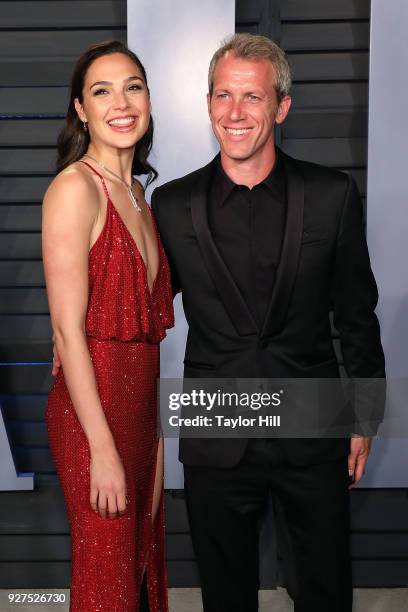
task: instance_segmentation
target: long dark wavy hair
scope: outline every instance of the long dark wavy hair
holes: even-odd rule
[[[86,153],[90,142],[89,131],[84,131],[82,123],[77,114],[74,103],[77,97],[82,105],[84,83],[87,71],[92,63],[97,59],[103,56],[120,53],[129,57],[139,68],[147,86],[147,79],[145,69],[138,57],[121,41],[111,40],[98,43],[88,48],[79,58],[75,67],[72,78],[69,104],[65,122],[57,141],[58,156],[56,166],[57,174],[69,165],[78,160]],[[152,146],[154,126],[151,115],[150,120],[146,133],[136,144],[132,167],[132,175],[147,175],[146,186],[158,177],[158,173],[148,161],[148,157]]]

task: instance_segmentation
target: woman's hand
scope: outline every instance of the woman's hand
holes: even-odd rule
[[[122,462],[116,449],[113,445],[99,450],[91,450],[90,473],[90,501],[92,509],[99,513],[102,518],[108,517],[113,518],[124,514],[126,507],[126,485],[125,474]]]

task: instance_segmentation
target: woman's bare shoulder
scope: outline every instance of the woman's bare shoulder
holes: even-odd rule
[[[60,209],[77,209],[89,214],[96,215],[99,209],[99,193],[94,179],[85,166],[77,161],[60,172],[51,182],[44,196],[44,208],[48,208],[56,206]]]
[[[78,195],[80,194],[84,195],[88,194],[90,197],[98,195],[98,191],[94,180],[89,171],[81,162],[75,162],[57,174],[50,184],[47,190],[46,195],[50,193],[54,194],[63,195],[67,192]]]

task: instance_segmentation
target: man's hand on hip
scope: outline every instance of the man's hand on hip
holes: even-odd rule
[[[55,378],[56,377],[59,371],[61,366],[61,362],[55,345],[55,336],[54,334],[52,338],[53,342],[53,355],[52,374]]]
[[[368,437],[352,436],[350,442],[350,453],[348,457],[348,464],[349,474],[353,479],[353,481],[349,488],[354,488],[361,479],[365,471],[365,466],[370,452],[372,437]]]

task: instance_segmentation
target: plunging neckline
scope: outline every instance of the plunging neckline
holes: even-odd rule
[[[152,285],[151,289],[148,280],[148,270],[146,262],[143,257],[135,239],[117,209],[111,198],[103,176],[99,172],[95,170],[91,164],[83,160],[78,160],[82,163],[89,167],[96,175],[100,177],[107,200],[107,207],[110,205],[115,213],[121,225],[127,234],[133,246],[136,253],[142,264],[147,288],[150,296],[152,298],[160,268],[160,249],[157,226],[150,207],[147,205],[153,225],[155,235],[158,260],[158,267]],[[104,233],[105,233],[108,221],[108,210],[106,210],[106,214],[104,224],[102,229],[89,251],[90,254]]]
[[[111,205],[121,225],[127,234],[130,240],[133,245],[137,255],[142,263],[147,287],[150,295],[152,297],[158,275],[159,275],[160,263],[160,249],[158,239],[158,235],[157,230],[153,216],[149,208],[150,216],[152,220],[155,234],[156,244],[158,260],[158,266],[157,271],[152,284],[152,288],[150,289],[148,281],[148,270],[147,265],[134,238],[129,229],[123,220],[118,210],[111,199],[109,195],[107,197],[107,205]],[[105,229],[107,218],[106,214],[105,224],[103,229]]]

